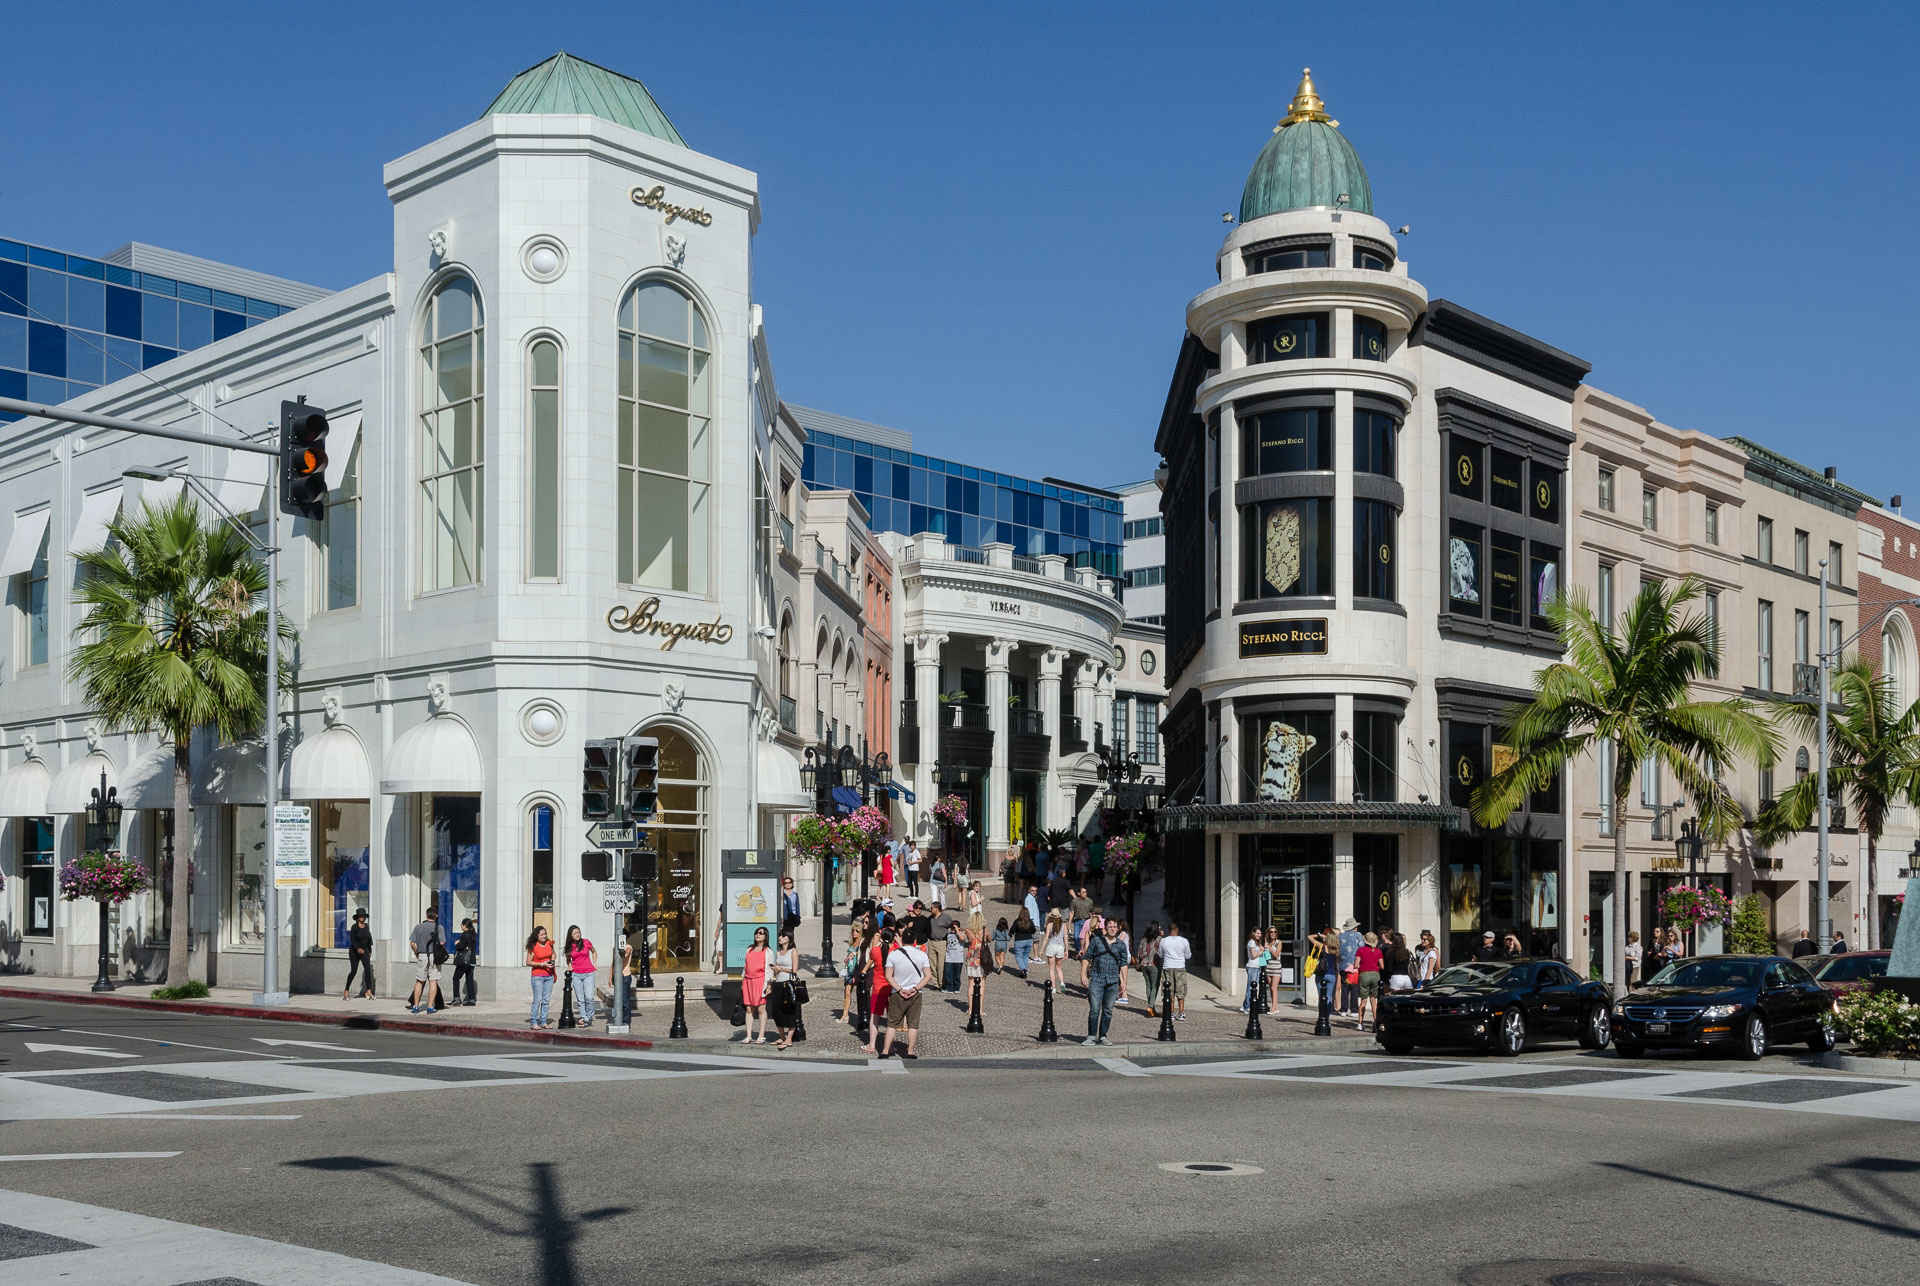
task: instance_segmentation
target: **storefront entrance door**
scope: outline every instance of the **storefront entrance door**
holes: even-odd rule
[[[1279,941],[1282,972],[1281,994],[1305,1000],[1305,976],[1302,970],[1306,938],[1311,930],[1307,921],[1309,890],[1309,872],[1303,867],[1262,873],[1260,920]]]

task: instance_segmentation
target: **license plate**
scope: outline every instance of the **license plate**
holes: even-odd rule
[[[1669,1024],[1662,1022],[1660,1023],[1651,1023],[1647,1024],[1647,1031],[1649,1035],[1663,1035],[1668,1034]]]

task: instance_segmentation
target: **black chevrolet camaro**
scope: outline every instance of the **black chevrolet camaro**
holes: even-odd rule
[[[1605,1048],[1612,1036],[1612,1006],[1605,984],[1583,980],[1559,960],[1516,960],[1459,964],[1443,970],[1426,988],[1381,998],[1375,1040],[1390,1053],[1404,1054],[1419,1046],[1477,1046],[1505,1056],[1518,1055],[1535,1036],[1572,1036],[1585,1048]]]
[[[1624,1058],[1640,1057],[1648,1048],[1730,1049],[1747,1059],[1759,1059],[1770,1046],[1803,1041],[1817,1052],[1833,1047],[1831,996],[1799,963],[1778,956],[1724,955],[1683,959],[1667,966],[1621,1002],[1616,1018],[1615,1049]]]

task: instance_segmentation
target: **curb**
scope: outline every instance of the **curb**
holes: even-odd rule
[[[290,1009],[270,1009],[217,1002],[157,1000],[87,992],[69,993],[0,986],[0,997],[54,1003],[95,1005],[270,1021],[302,1023],[351,1030],[378,1030],[547,1044],[575,1045],[590,1044],[616,1048],[651,1049],[655,1043],[650,1040],[493,1026],[474,1023],[445,1023],[364,1015],[344,1016]]]
[[[1844,1054],[1830,1051],[1820,1057],[1819,1065],[1829,1069],[1876,1076],[1920,1080],[1920,1060],[1908,1059],[1894,1059]]]

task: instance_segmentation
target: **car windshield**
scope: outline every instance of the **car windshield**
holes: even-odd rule
[[[1886,975],[1889,956],[1844,956],[1831,958],[1815,975],[1819,981],[1836,983],[1860,981]]]
[[[1466,963],[1450,967],[1440,972],[1434,980],[1435,985],[1498,985],[1516,970],[1516,966],[1500,963]]]
[[[1760,963],[1752,960],[1710,958],[1677,962],[1661,970],[1649,981],[1649,985],[1689,988],[1730,987],[1752,987],[1759,977]]]

